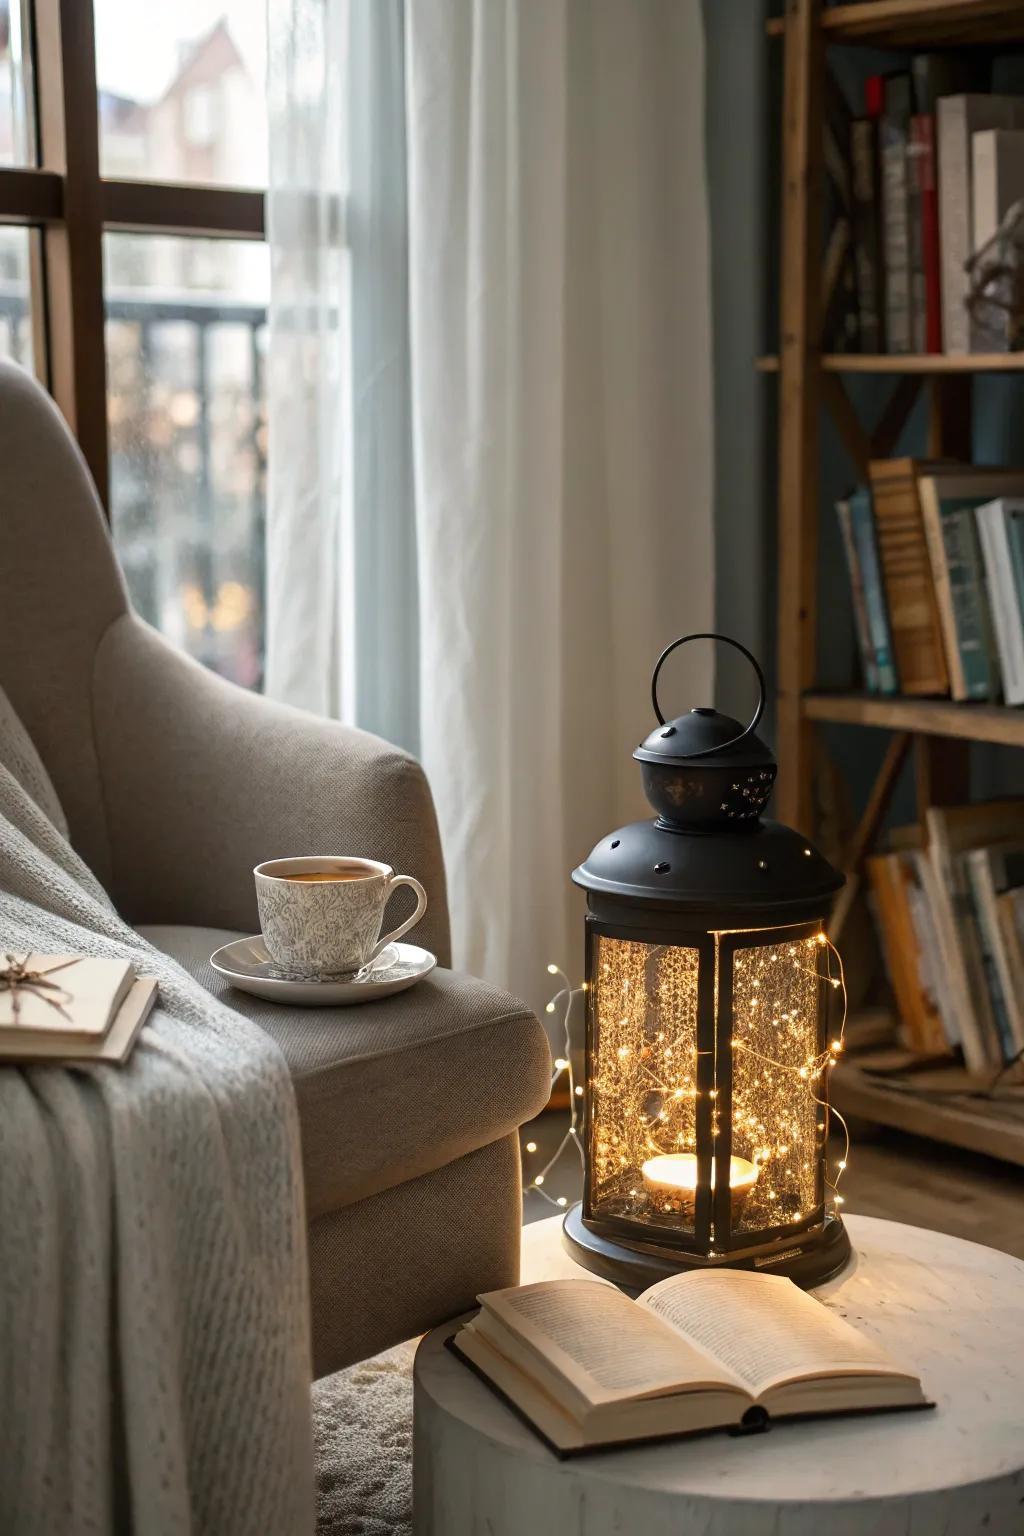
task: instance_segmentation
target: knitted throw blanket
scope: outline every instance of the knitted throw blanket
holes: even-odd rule
[[[6,766],[0,765],[0,952],[73,952],[131,958],[139,972],[159,978],[159,1000],[126,1066],[0,1068],[0,1530],[7,1536],[71,1536],[120,1532],[222,1536],[288,1536],[313,1530],[309,1333],[304,1224],[297,1116],[286,1065],[268,1037],[203,991],[177,964],[148,945],[117,916],[101,887]]]

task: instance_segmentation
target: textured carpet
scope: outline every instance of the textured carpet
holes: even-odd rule
[[[412,1528],[412,1429],[413,1395],[412,1372],[416,1341],[411,1341],[315,1383],[312,1393],[317,1479],[317,1536],[408,1536]]]

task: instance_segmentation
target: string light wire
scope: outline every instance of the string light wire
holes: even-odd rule
[[[575,999],[585,993],[585,986],[573,987],[562,968],[553,963],[547,966],[548,974],[560,978],[564,984],[551,998],[544,1009],[547,1014],[557,1013],[561,1006],[561,1029],[563,1044],[563,1054],[555,1059],[550,1085],[552,1094],[564,1075],[568,1086],[570,1122],[553,1155],[527,1183],[524,1194],[535,1193],[552,1206],[563,1210],[568,1203],[565,1197],[553,1197],[542,1187],[550,1171],[558,1163],[569,1144],[575,1145],[582,1169],[584,1162],[584,1150],[579,1131],[580,1109],[583,1095],[578,1092],[574,1075],[571,1030],[573,1006]]]

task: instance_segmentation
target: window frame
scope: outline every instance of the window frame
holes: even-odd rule
[[[75,435],[109,517],[110,483],[102,240],[106,231],[265,240],[265,192],[257,189],[102,178],[100,173],[98,97],[93,0],[30,0],[30,37],[38,166],[0,168],[0,222],[31,229],[30,302],[37,374],[54,398]]]

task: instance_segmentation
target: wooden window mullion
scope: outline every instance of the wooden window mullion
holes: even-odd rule
[[[109,480],[102,254],[102,200],[99,170],[98,109],[92,0],[35,0],[36,82],[42,168],[63,177],[63,220],[42,226],[43,268],[48,344],[48,370],[52,394],[77,438],[104,505],[108,505]]]

